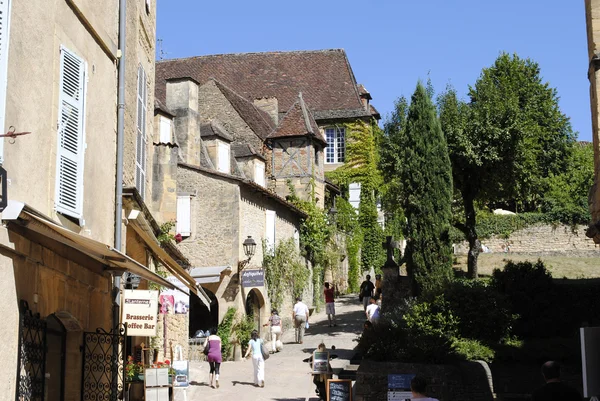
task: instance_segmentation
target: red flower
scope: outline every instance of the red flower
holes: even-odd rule
[[[170,361],[169,360],[165,360],[164,362],[166,365],[170,365]]]

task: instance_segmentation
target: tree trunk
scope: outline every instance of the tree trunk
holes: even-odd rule
[[[465,197],[464,200],[466,220],[466,234],[469,245],[468,260],[468,277],[472,279],[478,279],[478,257],[480,252],[481,246],[476,230],[476,214],[474,206],[474,197]]]

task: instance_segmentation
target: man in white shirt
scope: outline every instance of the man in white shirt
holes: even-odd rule
[[[303,341],[303,337],[306,323],[308,322],[309,316],[309,310],[306,304],[303,303],[299,295],[296,299],[296,303],[293,308],[293,314],[292,318],[295,324],[295,328],[296,342],[302,345]]]
[[[380,315],[380,309],[374,296],[370,298],[370,303],[367,307],[366,310],[366,314],[367,320],[373,324],[375,324],[378,322]]]

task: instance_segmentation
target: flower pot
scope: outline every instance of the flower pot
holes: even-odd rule
[[[138,373],[136,377],[136,380],[139,381],[144,381],[145,378],[143,373]]]

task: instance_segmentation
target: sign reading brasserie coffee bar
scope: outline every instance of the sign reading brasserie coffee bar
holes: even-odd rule
[[[144,290],[123,290],[122,322],[127,325],[127,336],[156,336],[156,331],[158,307],[158,291]]]
[[[242,287],[246,288],[253,287],[259,287],[264,286],[264,273],[263,269],[248,269],[242,271],[241,276]]]

